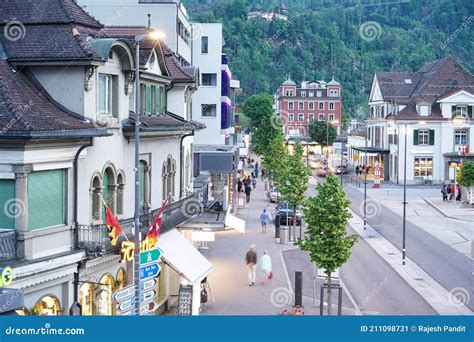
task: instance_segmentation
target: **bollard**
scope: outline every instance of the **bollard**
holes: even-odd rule
[[[289,240],[289,231],[287,227],[280,227],[280,244],[284,244],[284,245],[288,244]]]
[[[280,238],[280,215],[277,214],[275,217],[274,221],[275,227],[275,238]]]
[[[299,306],[302,307],[303,287],[303,272],[299,271],[295,271],[295,306]]]

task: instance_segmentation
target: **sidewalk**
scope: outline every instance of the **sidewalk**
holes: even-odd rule
[[[424,201],[435,209],[446,218],[450,218],[455,219],[469,221],[474,223],[474,207],[467,204],[460,203],[455,201],[447,202],[443,201],[439,196],[435,197],[423,197]]]
[[[209,296],[209,300],[202,311],[201,315],[277,315],[286,309],[291,309],[294,304],[294,294],[290,279],[294,279],[294,270],[290,270],[291,274],[287,273],[286,263],[283,262],[283,251],[298,249],[291,244],[285,245],[277,244],[274,235],[274,229],[273,224],[268,225],[266,235],[261,234],[261,226],[258,218],[265,207],[272,216],[275,208],[275,204],[267,204],[264,198],[263,183],[259,178],[256,190],[252,191],[250,203],[244,208],[238,210],[238,216],[246,221],[246,231],[245,235],[233,231],[229,231],[216,234],[216,241],[210,244],[210,250],[199,250],[214,266],[214,270],[208,278],[215,301]],[[259,258],[265,249],[272,259],[274,278],[262,286],[260,276],[257,270],[257,281],[255,286],[249,287],[247,279],[247,271],[244,260],[248,247],[254,243]],[[319,315],[319,286],[318,284],[316,307],[312,307],[313,302],[312,298],[304,297],[303,302],[305,315]],[[344,309],[342,314],[354,314],[352,309]],[[304,274],[306,281],[312,278],[312,274]],[[307,296],[307,290],[303,293]]]

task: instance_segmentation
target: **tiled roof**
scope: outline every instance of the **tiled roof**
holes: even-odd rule
[[[63,107],[53,100],[49,95],[27,71],[14,71],[13,67],[6,61],[0,59],[0,138],[4,135],[12,136],[35,132],[54,132],[73,133],[79,131],[88,131],[92,137],[98,133],[93,124],[86,122],[80,118],[78,114],[74,114]]]
[[[180,64],[176,57],[174,56],[169,56],[165,55],[165,59],[166,67],[169,72],[170,76],[173,80],[178,81],[192,81],[194,80],[194,76],[187,73]]]
[[[206,127],[201,123],[193,121],[188,121],[178,115],[168,112],[164,115],[152,115],[154,116],[142,115],[140,117],[140,123],[143,127],[144,131],[148,129],[159,131],[176,130],[183,130],[181,131],[190,130],[202,129]],[[128,122],[124,126],[124,130],[129,131],[134,127],[135,123],[134,117],[134,113],[130,111],[130,117]]]
[[[48,24],[72,24],[81,25],[89,27],[99,28],[103,26],[87,13],[72,0],[2,0],[0,3],[0,25],[5,24],[13,20],[21,22],[23,25]]]
[[[398,103],[408,102],[411,95],[422,75],[421,73],[412,73],[390,72],[377,72],[376,75],[378,82],[383,98],[387,101],[395,100]]]

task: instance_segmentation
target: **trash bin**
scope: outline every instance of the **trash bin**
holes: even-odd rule
[[[280,238],[280,215],[277,214],[274,219],[275,231],[275,238]]]
[[[289,240],[289,231],[288,227],[280,227],[280,244],[288,244]]]

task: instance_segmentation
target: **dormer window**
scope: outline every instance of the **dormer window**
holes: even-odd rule
[[[102,116],[110,116],[117,117],[117,93],[116,95],[117,87],[117,77],[112,75],[105,74],[99,73],[98,92],[98,114]]]
[[[407,84],[412,84],[412,80],[410,79],[404,79],[404,83]]]
[[[318,97],[322,97],[322,92],[321,91],[317,91],[316,96]]]
[[[306,97],[306,91],[302,91],[301,94],[302,97]]]
[[[429,109],[430,109],[428,105],[420,105],[419,108],[419,112],[420,116],[428,116],[429,114]]]
[[[314,97],[314,91],[310,91],[309,93],[309,97]]]
[[[468,115],[468,111],[467,106],[457,106],[456,108],[456,112],[458,116],[463,117],[467,117]]]

